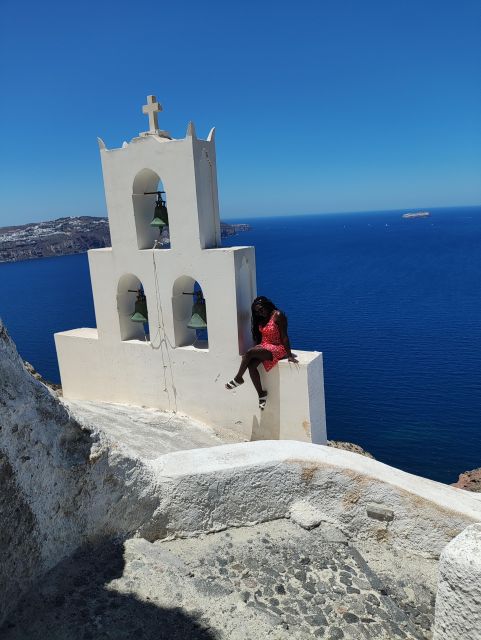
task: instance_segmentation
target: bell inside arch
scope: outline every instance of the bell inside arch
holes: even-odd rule
[[[195,300],[193,305],[191,317],[187,325],[190,329],[206,329],[207,327],[206,304],[201,292],[199,291],[194,292]]]
[[[169,225],[168,212],[165,201],[162,196],[164,192],[157,192],[157,197],[153,220],[151,221],[150,226],[159,228],[161,232],[165,227]]]
[[[131,321],[135,322],[144,323],[144,324],[148,322],[148,315],[146,297],[142,290],[134,291],[136,290],[130,290],[128,291],[137,293],[137,298],[135,302],[134,313],[130,316]]]

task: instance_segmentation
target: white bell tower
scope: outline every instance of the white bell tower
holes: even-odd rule
[[[205,140],[197,138],[193,123],[189,123],[185,138],[174,139],[158,126],[158,113],[163,109],[154,96],[150,96],[142,111],[149,117],[149,129],[117,149],[109,149],[99,140],[112,247],[88,251],[97,326],[96,330],[84,328],[55,334],[64,397],[142,405],[183,413],[210,424],[230,429],[247,439],[293,439],[323,443],[326,439],[322,360],[322,353],[297,351],[299,366],[282,361],[267,374],[263,371],[263,383],[270,394],[266,410],[260,413],[255,392],[249,381],[234,391],[226,391],[223,386],[236,372],[242,355],[252,344],[250,329],[250,306],[256,296],[255,253],[253,247],[223,248],[221,244],[214,128]],[[157,227],[151,225],[158,191],[165,192],[171,246],[164,243]],[[207,331],[202,332],[188,327],[191,315],[194,290],[199,291],[205,300]],[[139,290],[146,296],[148,326],[131,320]]]

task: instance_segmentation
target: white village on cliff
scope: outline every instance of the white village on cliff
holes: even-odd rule
[[[224,386],[239,366],[240,358],[251,346],[250,307],[257,294],[254,246],[226,248],[221,245],[214,129],[202,140],[190,122],[184,138],[176,139],[158,126],[159,102],[148,95],[149,130],[111,150],[99,139],[112,247],[88,251],[97,328],[77,328],[55,335],[62,386],[61,394],[30,373],[0,322],[0,454],[1,496],[0,636],[5,640],[157,638],[219,640],[306,638],[475,640],[481,638],[481,496],[406,473],[351,450],[334,447],[327,441],[322,353],[294,350],[298,363],[283,360],[261,379],[268,393],[265,411],[260,410],[254,388],[246,383],[229,391]]]

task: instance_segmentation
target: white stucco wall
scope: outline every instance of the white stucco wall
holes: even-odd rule
[[[64,397],[137,404],[185,413],[210,424],[234,430],[248,440],[284,438],[325,443],[326,434],[322,356],[316,352],[298,352],[299,366],[283,362],[262,378],[269,395],[266,412],[259,411],[257,396],[246,373],[244,386],[229,392],[223,386],[236,374],[241,356],[252,344],[250,329],[250,306],[257,293],[254,247],[221,248],[217,189],[215,145],[212,131],[207,140],[197,139],[193,127],[189,127],[187,136],[179,141],[152,134],[137,138],[119,149],[108,150],[100,144],[112,247],[89,251],[89,258],[97,329],[81,329],[59,333],[55,337]],[[155,196],[146,196],[143,192],[156,190],[160,178],[166,192],[171,240],[171,249],[153,248],[157,231],[149,226],[153,216]],[[200,284],[206,302],[209,346],[196,342],[195,332],[186,328],[193,299],[181,293],[195,281]],[[133,312],[135,294],[127,291],[135,281],[142,284],[147,299],[150,333],[149,342],[141,340],[142,326],[135,326],[136,331],[129,331],[129,313]]]
[[[436,600],[434,635],[434,640],[481,640],[481,524],[475,524],[468,527],[447,545],[440,557],[438,590]]]
[[[162,499],[150,522],[139,534],[149,538],[164,537],[168,535],[188,535],[290,516],[291,511],[299,501],[307,502],[322,516],[321,520],[340,528],[350,540],[375,540],[431,557],[438,557],[447,543],[469,525],[481,521],[481,502],[473,494],[407,473],[361,455],[329,447],[291,441],[267,441],[246,443],[171,453],[148,462],[158,483],[158,494]]]
[[[164,345],[155,349],[151,343],[138,341],[121,342],[115,345],[99,340],[95,329],[79,329],[55,335],[62,376],[63,392],[66,398],[97,400],[148,406],[187,414],[208,424],[233,430],[247,440],[295,439],[310,442],[312,438],[316,443],[326,442],[322,369],[322,354],[296,351],[299,361],[298,365],[282,362],[268,374],[262,372],[263,382],[269,393],[268,403],[264,413],[258,408],[257,395],[247,376],[245,384],[230,393],[223,386],[239,365],[239,356],[219,354],[189,347],[171,349]]]

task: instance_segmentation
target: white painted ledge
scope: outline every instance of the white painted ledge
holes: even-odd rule
[[[98,340],[98,330],[95,328],[79,328],[70,330],[53,334],[56,336],[63,336],[75,338],[89,339]]]
[[[170,453],[148,463],[158,483],[158,493],[163,497],[152,522],[140,533],[149,539],[169,535],[188,535],[290,516],[292,506],[299,500],[305,501],[320,514],[321,520],[339,528],[351,540],[377,540],[430,557],[438,557],[445,545],[468,525],[481,521],[481,503],[467,492],[401,471],[379,462],[351,452],[301,442],[277,440],[226,445],[213,448]]]
[[[187,351],[196,352],[209,353],[208,342],[206,341],[198,341],[194,344],[192,344],[181,346],[174,347],[178,350],[183,350]]]
[[[476,521],[481,521],[481,506],[475,494],[412,474],[359,454],[331,447],[300,442],[299,441],[262,441],[219,446],[211,449],[196,449],[168,454],[159,458],[151,464],[164,476],[174,477],[194,473],[200,474],[259,466],[271,466],[277,464],[301,464],[319,465],[319,471],[325,465],[385,483],[431,502],[445,509],[462,513]]]

